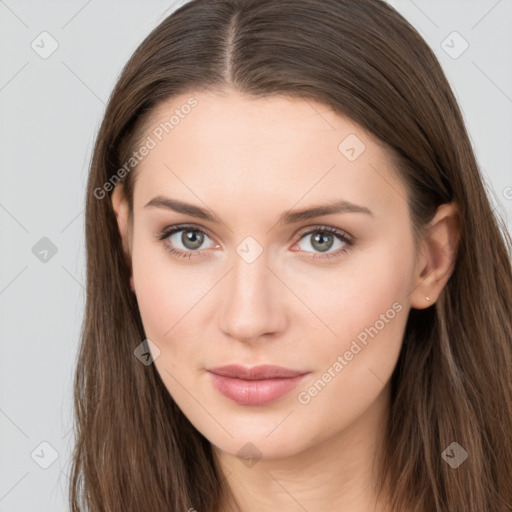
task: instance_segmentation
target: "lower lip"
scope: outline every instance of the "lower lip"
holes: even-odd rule
[[[288,378],[277,378],[252,381],[222,376],[209,372],[211,376],[213,385],[220,393],[240,405],[262,405],[270,403],[274,401],[288,393],[297,386],[306,374]]]

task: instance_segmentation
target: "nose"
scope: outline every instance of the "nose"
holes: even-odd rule
[[[232,269],[225,278],[219,289],[219,298],[218,320],[221,331],[232,338],[244,342],[253,342],[281,332],[286,328],[286,318],[284,302],[285,298],[284,286],[269,268],[265,251],[252,263],[247,262],[236,254],[234,254]]]

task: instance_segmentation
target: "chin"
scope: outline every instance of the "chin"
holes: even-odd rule
[[[275,460],[288,458],[298,454],[308,447],[308,445],[305,440],[287,439],[277,436],[273,439],[266,437],[265,432],[258,436],[239,436],[229,440],[224,439],[218,444],[210,440],[211,443],[217,451],[224,452],[239,458],[248,465],[252,464],[260,460]]]
[[[308,426],[302,419],[294,418],[298,411],[292,412],[294,407],[287,407],[272,414],[260,416],[257,421],[255,415],[240,410],[238,417],[232,415],[222,415],[217,411],[211,410],[212,415],[225,427],[226,431],[215,422],[200,422],[194,425],[209,442],[218,450],[240,458],[265,459],[269,460],[287,458],[298,454],[325,437],[330,437],[325,433],[316,431],[315,425]]]

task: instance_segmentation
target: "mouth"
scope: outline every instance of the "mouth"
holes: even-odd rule
[[[250,405],[255,406],[268,404],[284,396],[297,386],[309,372],[292,370],[287,368],[270,365],[261,365],[253,367],[246,367],[239,365],[228,365],[212,368],[207,370],[211,377],[213,386],[224,396],[240,405]]]

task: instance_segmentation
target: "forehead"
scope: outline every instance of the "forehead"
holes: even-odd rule
[[[149,200],[152,195],[167,193],[172,196],[194,200],[213,197],[217,202],[245,207],[263,200],[269,205],[274,202],[291,208],[297,202],[309,203],[319,200],[342,198],[363,204],[371,203],[377,208],[389,208],[389,204],[405,200],[405,190],[394,172],[389,153],[381,142],[357,124],[323,104],[310,100],[281,96],[255,98],[231,91],[222,94],[207,92],[185,94],[174,97],[159,106],[146,124],[143,138],[151,147],[137,167],[137,185],[135,189],[135,203]]]

